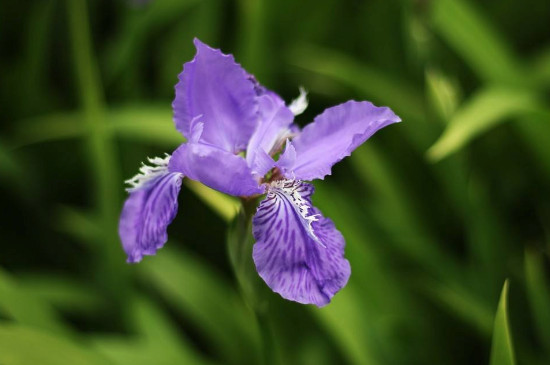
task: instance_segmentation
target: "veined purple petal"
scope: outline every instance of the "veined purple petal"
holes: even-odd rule
[[[271,93],[258,96],[260,116],[260,122],[256,128],[248,144],[246,160],[251,169],[255,171],[259,171],[263,169],[256,163],[263,162],[266,160],[260,155],[270,154],[279,147],[280,143],[284,142],[285,138],[290,132],[289,127],[293,120],[294,116],[290,110],[285,106],[284,101],[274,94]],[[274,162],[273,164],[270,168],[274,166]]]
[[[296,151],[296,160],[293,169],[296,178],[304,180],[321,179],[330,174],[332,166],[350,154],[356,148],[376,132],[387,125],[401,121],[402,120],[387,107],[377,107],[369,102],[350,101],[328,109],[314,119],[313,123],[307,125],[297,137],[292,141]]]
[[[216,190],[235,196],[249,196],[263,193],[264,189],[258,183],[254,178],[251,171],[243,157],[225,151],[215,146],[198,143],[187,143],[180,146],[172,155],[169,166],[170,171],[178,171],[183,173],[187,177],[191,179],[196,180]]]
[[[167,227],[175,217],[178,207],[178,196],[183,176],[181,173],[171,173],[167,171],[155,175],[144,184],[132,191],[124,204],[119,221],[119,234],[124,249],[128,257],[127,262],[132,263],[140,262],[144,255],[153,255],[167,242]]]
[[[256,95],[253,84],[242,67],[236,63],[232,55],[224,55],[220,50],[214,49],[195,39],[195,44],[197,51],[195,58],[190,62],[186,63],[175,88],[175,98],[172,105],[174,110],[174,120],[176,127],[188,140],[191,134],[191,122],[198,116],[202,115],[198,121],[204,123],[204,130],[201,137],[202,142],[214,145],[231,153],[235,153],[245,149],[258,121]]]
[[[253,219],[253,233],[257,243],[253,247],[253,257],[258,273],[272,290],[280,294],[283,298],[305,304],[314,304],[320,307],[328,304],[333,296],[346,285],[351,272],[349,263],[344,257],[345,240],[330,219],[323,217],[317,209],[312,206],[310,197],[313,192],[313,185],[295,181],[286,180],[273,183]]]

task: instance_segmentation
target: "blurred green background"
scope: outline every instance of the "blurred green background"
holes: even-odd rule
[[[550,22],[550,3],[546,0],[515,1],[511,0],[301,0],[170,0],[134,1],[37,0],[0,2],[0,257],[0,365],[149,364],[550,364]],[[264,84],[291,101],[302,84],[310,93],[310,107],[297,121],[303,125],[325,108],[353,98],[391,107],[405,122],[384,129],[332,170],[334,174],[318,184],[314,202],[345,235],[352,274],[349,284],[323,309],[284,301],[268,291],[269,305],[260,321],[243,299],[227,253],[226,230],[236,211],[235,202],[187,180],[180,195],[180,212],[169,229],[170,240],[162,251],[137,265],[127,265],[115,230],[125,194],[123,180],[134,175],[144,158],[170,153],[183,139],[173,126],[170,106],[177,75],[194,54],[193,37],[231,54]]]

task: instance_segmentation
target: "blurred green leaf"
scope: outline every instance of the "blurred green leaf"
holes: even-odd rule
[[[318,321],[335,340],[350,363],[365,364],[379,363],[379,359],[396,358],[397,363],[402,359],[391,348],[396,339],[391,336],[401,320],[416,310],[416,302],[403,291],[395,274],[383,259],[377,245],[384,240],[369,224],[365,224],[365,215],[361,210],[357,200],[348,198],[342,191],[323,184],[319,184],[313,197],[314,205],[320,208],[324,215],[333,219],[336,226],[346,238],[346,255],[352,267],[352,275],[348,283],[333,299],[329,305],[320,309],[310,308]],[[383,333],[382,328],[388,331]]]
[[[536,98],[532,93],[519,89],[513,89],[497,87],[490,87],[482,90],[477,93],[469,100],[463,104],[453,117],[442,135],[430,148],[427,152],[428,158],[433,161],[437,161],[459,150],[473,139],[484,132],[495,126],[499,122],[528,113],[537,112],[539,106]]]
[[[108,360],[99,355],[67,339],[53,334],[22,326],[0,322],[0,363],[3,365],[28,365],[32,364],[49,365],[106,365],[111,364]]]
[[[227,245],[229,257],[243,297],[247,304],[253,309],[256,314],[263,316],[267,309],[267,303],[264,292],[266,289],[265,283],[260,279],[253,261],[253,252],[252,247],[255,242],[252,232],[252,217],[256,212],[256,208],[258,204],[258,199],[251,199],[247,201],[243,200],[241,208],[229,225],[227,232]]]
[[[447,122],[451,117],[459,105],[460,99],[460,93],[456,81],[451,79],[438,70],[434,69],[428,69],[426,72],[426,77],[428,97],[434,110],[442,121]]]
[[[234,288],[212,268],[202,263],[200,259],[182,251],[176,251],[168,247],[163,249],[161,253],[152,258],[140,263],[139,270],[140,277],[158,290],[161,294],[186,320],[191,321],[208,339],[216,349],[221,358],[225,358],[232,363],[248,363],[254,360],[258,356],[257,330],[252,312],[247,309]]]
[[[185,178],[184,183],[188,188],[226,222],[230,222],[236,215],[239,210],[239,202],[233,197],[224,194],[210,188],[196,181]]]
[[[190,7],[200,2],[202,0],[155,0],[142,7],[137,7],[131,11],[124,13],[120,27],[119,33],[115,35],[112,39],[106,54],[107,56],[105,64],[107,72],[106,77],[108,85],[117,80],[121,73],[141,58],[140,54],[146,51],[147,42],[151,39],[151,36],[160,31],[165,27],[184,16]]]
[[[161,308],[144,298],[133,298],[130,309],[132,322],[138,335],[125,338],[118,336],[107,336],[95,337],[92,342],[94,348],[118,365],[147,365],[151,364],[160,365],[187,364],[212,364],[201,356],[193,347],[191,342],[179,334],[177,329]]]
[[[457,271],[457,267],[440,247],[425,222],[422,222],[416,211],[414,203],[407,193],[407,189],[392,170],[391,163],[385,159],[383,154],[377,151],[373,145],[366,144],[355,150],[350,160],[351,165],[360,184],[374,193],[375,199],[369,203],[369,207],[379,213],[375,216],[379,218],[378,223],[396,237],[395,243],[404,254],[415,260],[424,267],[430,269],[439,276],[444,275],[453,276]],[[384,218],[388,216],[395,217],[391,221]]]
[[[142,141],[148,143],[158,143],[163,146],[169,147],[173,147],[177,146],[185,141],[184,137],[175,128],[172,118],[172,110],[167,106],[146,105],[140,106],[135,105],[133,106],[127,106],[111,109],[108,114],[108,119],[107,128],[118,137],[128,139],[134,141]]]
[[[325,326],[327,333],[330,333],[338,343],[349,362],[353,364],[367,365],[378,364],[377,357],[378,354],[373,346],[373,339],[369,335],[369,327],[368,323],[375,319],[370,317],[361,304],[362,300],[361,291],[352,281],[339,293],[334,298],[330,305],[321,309],[312,309],[319,321]]]
[[[509,285],[508,280],[506,280],[503,287],[501,296],[495,318],[491,351],[490,365],[516,365],[514,351],[508,317],[508,293]]]
[[[472,4],[465,0],[439,0],[431,3],[431,17],[435,30],[455,49],[458,54],[464,58],[479,76],[494,83],[504,83],[516,86],[526,84],[528,80],[525,76],[519,63],[506,43],[492,27],[487,19],[482,16]]]
[[[550,356],[550,283],[545,274],[544,267],[544,256],[540,253],[538,253],[531,249],[525,251],[525,278],[528,297],[533,316],[535,328],[540,342],[543,346],[548,356]]]
[[[105,126],[104,134],[131,140],[149,143],[157,143],[162,146],[173,147],[185,141],[184,137],[175,129],[172,119],[172,113],[169,108],[152,105],[139,106],[135,105],[114,107],[108,111],[107,116],[108,121]],[[15,134],[15,146],[20,147],[32,144],[74,138],[83,138],[89,133],[88,129],[82,122],[83,117],[82,113],[74,113],[66,112],[34,118],[18,122]]]
[[[484,306],[480,303],[478,298],[472,296],[472,293],[460,287],[454,283],[446,284],[427,278],[423,278],[419,283],[421,288],[429,296],[433,298],[451,311],[459,318],[469,324],[481,334],[489,336],[491,331],[493,316],[489,309]]]
[[[58,207],[57,216],[55,220],[55,225],[58,230],[76,238],[77,242],[82,244],[92,251],[97,252],[97,241],[101,239],[102,232],[96,218],[95,218],[90,214],[71,207],[62,206]]]
[[[291,49],[287,57],[290,63],[299,67],[334,79],[352,87],[367,96],[372,98],[375,103],[381,103],[389,105],[400,115],[407,116],[414,119],[423,119],[425,115],[423,100],[417,89],[401,80],[388,75],[384,71],[371,66],[335,50],[322,48],[311,45],[300,45],[299,47]]]
[[[87,284],[69,277],[48,275],[41,273],[36,273],[32,274],[19,275],[19,283],[26,291],[31,293],[42,301],[57,309],[72,313],[93,312],[97,312],[107,307],[107,304],[97,291],[91,288]]]
[[[22,177],[23,171],[16,161],[13,155],[6,149],[5,144],[1,139],[0,141],[0,177],[4,180],[18,181],[19,182]]]
[[[532,74],[531,76],[536,83],[543,87],[549,88],[550,84],[550,46],[548,46],[537,54],[531,63],[530,70],[532,70]]]
[[[45,329],[55,333],[63,333],[68,331],[67,327],[63,323],[53,310],[50,305],[10,277],[11,276],[0,268],[0,311],[9,318],[13,319],[19,323],[26,325]]]

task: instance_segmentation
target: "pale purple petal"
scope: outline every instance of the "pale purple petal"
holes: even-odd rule
[[[293,173],[291,170],[295,164],[296,158],[296,152],[294,147],[291,141],[287,139],[285,150],[280,156],[277,162],[276,161],[276,166],[282,171],[283,175],[288,177],[294,180],[294,176],[286,176],[288,175],[292,175]]]
[[[269,93],[258,97],[260,116],[260,121],[248,144],[246,160],[249,165],[255,172],[262,169],[256,165],[257,161],[261,162],[265,161],[262,156],[258,157],[257,154],[273,154],[281,145],[290,132],[289,128],[293,120],[294,116],[281,99],[273,93]]]
[[[121,214],[119,224],[119,234],[124,250],[128,257],[127,261],[131,263],[139,262],[144,255],[153,255],[167,242],[167,227],[175,217],[178,207],[178,195],[181,187],[182,173],[167,173],[156,176],[141,187],[131,192],[124,205]]]
[[[254,177],[244,158],[238,155],[233,154],[211,145],[207,145],[199,143],[188,143],[180,146],[172,155],[169,165],[170,171],[176,171],[181,172],[188,178],[199,181],[205,185],[221,192],[236,196],[249,196],[263,193],[264,189],[260,186]]]
[[[377,107],[369,102],[349,101],[337,106],[327,109],[310,124],[306,126],[298,136],[292,141],[296,151],[296,160],[293,169],[296,178],[304,180],[321,179],[330,174],[332,166],[350,154],[356,148],[381,128],[402,120],[387,107]]]
[[[260,179],[270,171],[276,164],[273,158],[267,153],[261,149],[257,149],[255,153],[254,161],[250,164],[252,173],[256,178]]]
[[[346,285],[351,272],[349,263],[344,257],[344,238],[334,226],[331,220],[322,216],[311,204],[310,197],[313,191],[313,185],[286,180],[275,186],[270,187],[267,195],[260,205],[253,219],[253,233],[257,243],[253,247],[253,257],[258,273],[272,290],[280,294],[283,298],[305,304],[314,304],[320,307],[328,304],[333,296]]]
[[[195,44],[197,51],[195,58],[190,62],[186,63],[175,88],[175,98],[172,105],[174,110],[174,120],[176,127],[189,140],[191,133],[191,123],[197,116],[201,116],[199,121],[204,123],[204,130],[202,134],[202,142],[214,145],[227,151],[235,153],[245,149],[258,121],[256,95],[253,84],[248,75],[240,65],[236,63],[232,55],[225,55],[218,50],[209,47],[196,39]]]

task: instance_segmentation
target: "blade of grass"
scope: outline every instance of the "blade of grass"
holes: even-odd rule
[[[508,280],[506,280],[503,287],[501,296],[495,318],[491,350],[490,365],[515,365],[516,361],[515,362],[514,347],[512,341],[511,332],[508,317],[508,293],[509,285]]]
[[[6,272],[0,268],[0,310],[3,314],[19,323],[30,326],[41,328],[49,331],[53,333],[67,333],[68,329],[54,311],[49,304],[44,301],[38,296],[27,290],[17,282]]]
[[[232,363],[249,363],[258,359],[259,347],[253,314],[246,308],[236,290],[211,267],[206,266],[200,259],[189,254],[166,247],[154,259],[146,260],[140,264],[138,272],[143,280],[157,289],[160,293],[186,320],[191,321],[208,339],[216,349],[219,359],[224,359]]]
[[[239,210],[240,205],[237,199],[214,190],[196,181],[185,178],[184,182],[186,186],[217,214],[226,222],[230,222],[235,216]]]
[[[133,141],[142,141],[148,143],[156,143],[162,146],[174,147],[185,141],[184,137],[175,130],[170,109],[154,105],[137,106],[128,105],[109,109],[106,113],[107,122],[104,126],[103,134]],[[18,148],[37,143],[51,142],[66,139],[87,137],[90,132],[88,126],[84,123],[85,115],[77,112],[64,112],[38,117],[17,122],[12,148]]]
[[[533,315],[535,328],[539,340],[546,352],[547,356],[550,356],[550,293],[550,283],[545,276],[543,257],[545,257],[531,249],[525,251],[525,274],[526,286],[529,302]]]
[[[520,63],[508,47],[507,42],[501,39],[499,35],[475,7],[466,0],[439,0],[432,3],[431,18],[435,31],[446,40],[449,45],[463,58],[478,75],[487,81],[501,84],[505,83],[513,86],[524,85],[528,81],[524,76]]]
[[[106,277],[101,281],[106,287],[110,296],[117,301],[122,300],[124,292],[127,268],[121,264],[124,260],[124,256],[118,245],[118,240],[116,236],[119,205],[121,201],[120,190],[120,177],[115,163],[116,149],[111,137],[106,131],[105,122],[106,116],[99,74],[92,48],[86,0],[66,0],[70,39],[73,53],[74,70],[76,75],[77,87],[83,111],[84,121],[88,132],[86,141],[86,145],[95,184],[95,197],[97,201],[97,208],[104,236],[101,241],[102,255],[101,262],[105,269],[101,271]]]
[[[131,65],[135,63],[135,60],[140,58],[153,34],[160,31],[163,27],[167,27],[172,23],[184,16],[188,9],[202,0],[154,0],[143,7],[126,13],[118,34],[114,36],[107,50],[106,67],[106,84],[110,85],[117,80],[124,71]]]
[[[463,105],[455,114],[442,135],[430,148],[427,152],[428,158],[432,161],[438,161],[459,150],[476,137],[498,124],[499,122],[531,112],[537,112],[538,104],[536,97],[532,93],[519,89],[513,89],[498,87],[487,87],[478,92],[467,101]]]
[[[27,365],[31,364],[50,365],[107,365],[111,363],[102,356],[79,345],[63,337],[28,327],[0,322],[0,363],[4,365]]]
[[[381,70],[374,68],[351,57],[333,50],[305,44],[290,50],[287,57],[289,63],[309,71],[334,79],[352,87],[364,95],[373,99],[375,103],[383,103],[389,105],[400,115],[417,120],[425,119],[424,103],[416,88],[386,74]]]
[[[88,313],[97,312],[102,309],[107,307],[107,304],[97,291],[80,281],[63,276],[48,275],[43,273],[19,275],[18,280],[25,291],[32,293],[41,301],[50,305],[55,308],[65,312],[74,313]]]

